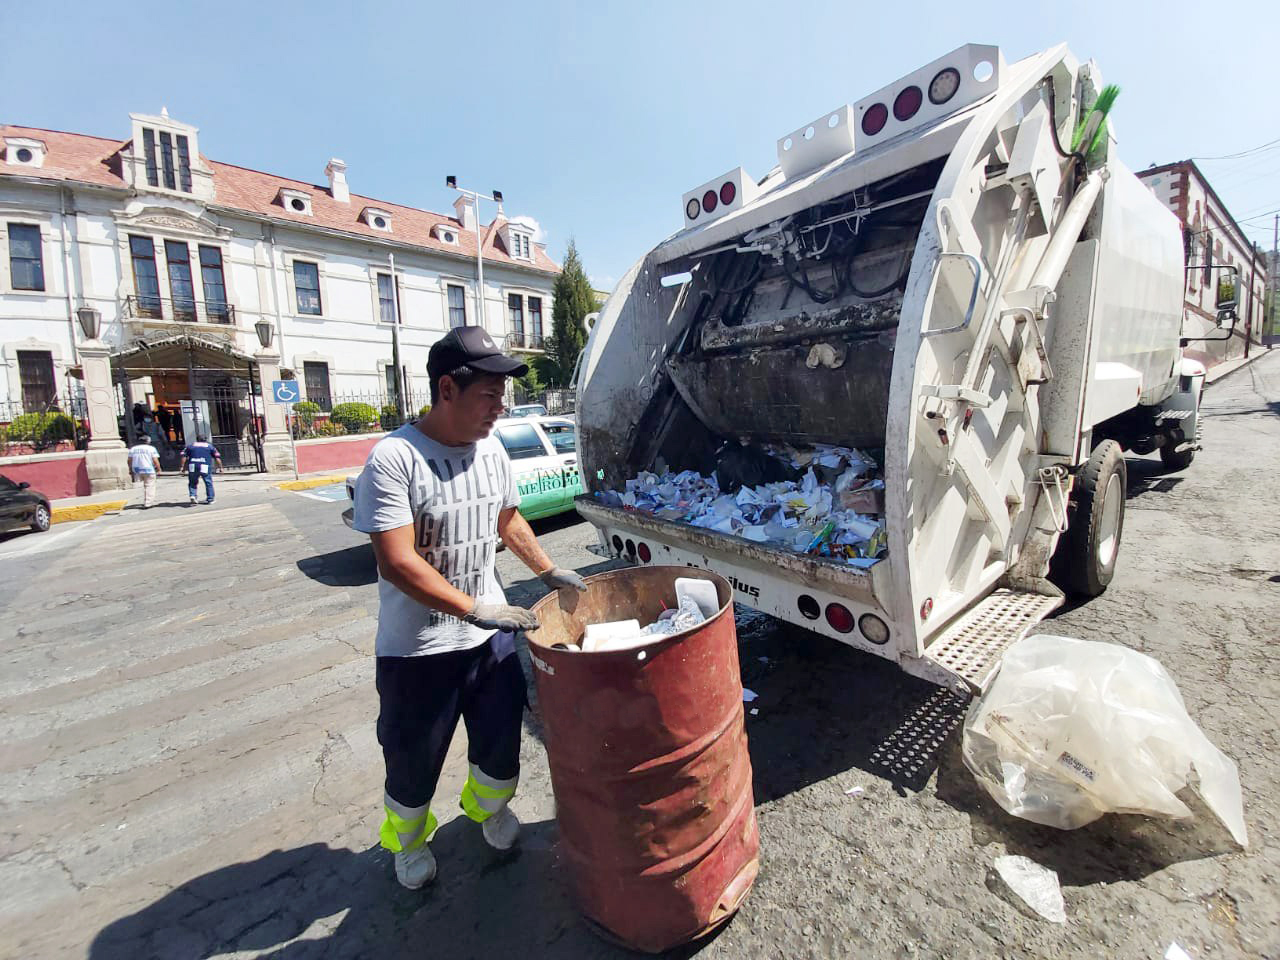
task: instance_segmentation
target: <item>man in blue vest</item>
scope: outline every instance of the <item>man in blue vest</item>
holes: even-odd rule
[[[186,446],[182,453],[181,469],[186,471],[188,480],[189,504],[197,503],[197,488],[199,480],[203,478],[206,496],[205,503],[212,504],[214,500],[213,474],[216,465],[220,465],[220,455],[215,447],[209,443],[205,434],[198,432],[196,441]]]

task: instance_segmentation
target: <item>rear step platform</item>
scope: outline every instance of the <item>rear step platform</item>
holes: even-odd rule
[[[1063,598],[1016,590],[1002,588],[996,590],[946,628],[926,649],[925,658],[957,681],[950,685],[954,689],[967,688],[972,694],[981,694],[990,683],[1006,650],[1023,637],[1038,623],[1064,603]]]

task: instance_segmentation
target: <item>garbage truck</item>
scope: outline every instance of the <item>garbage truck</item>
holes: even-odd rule
[[[1126,451],[1160,454],[1169,468],[1187,468],[1198,448],[1203,367],[1182,355],[1184,254],[1179,222],[1120,161],[1109,111],[1115,91],[1104,87],[1096,63],[1078,60],[1064,44],[1009,64],[996,46],[971,44],[777,138],[777,164],[758,182],[739,166],[682,196],[683,226],[632,266],[598,313],[576,373],[580,460],[585,487],[575,506],[598,530],[601,550],[637,564],[681,564],[716,571],[733,585],[738,602],[895,662],[910,673],[970,694],[985,689],[1007,647],[1064,602],[1064,593],[1098,595],[1114,574],[1125,516]],[[636,509],[616,494],[645,472],[688,470],[711,476],[725,444],[785,445],[791,449],[853,447],[874,458],[883,478],[883,553],[860,563],[793,549]]]

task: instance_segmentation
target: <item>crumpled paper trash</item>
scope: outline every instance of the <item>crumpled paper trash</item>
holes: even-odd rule
[[[997,873],[1011,891],[1040,917],[1054,923],[1066,923],[1065,906],[1056,872],[1036,863],[1025,856],[1008,855],[995,858],[994,866]]]
[[[858,511],[883,505],[884,487],[872,458],[852,448],[822,445],[806,450],[770,446],[767,454],[790,466],[801,478],[739,487],[735,494],[722,491],[717,473],[705,476],[693,470],[660,474],[644,472],[626,482],[626,491],[600,491],[595,496],[607,505],[649,513],[665,520],[680,522],[799,553],[826,557],[865,569],[886,556],[887,538],[882,515]]]
[[[1192,813],[1175,794],[1190,783],[1242,847],[1248,844],[1237,765],[1211,743],[1187,713],[1176,684],[1157,660],[1117,644],[1038,634],[1011,646],[990,689],[970,707],[964,726],[962,747],[965,764],[986,790],[1007,812],[1034,822],[1065,829],[1079,828],[1110,812],[1186,818]]]

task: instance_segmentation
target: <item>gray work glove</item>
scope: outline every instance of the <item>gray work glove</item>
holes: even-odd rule
[[[558,567],[554,567],[537,575],[546,586],[552,589],[573,589],[583,592],[587,592],[587,587],[582,577],[573,571]]]
[[[539,629],[540,625],[533,613],[527,609],[502,603],[482,604],[477,600],[469,613],[462,618],[466,622],[481,628],[505,631],[513,633],[518,631]]]

